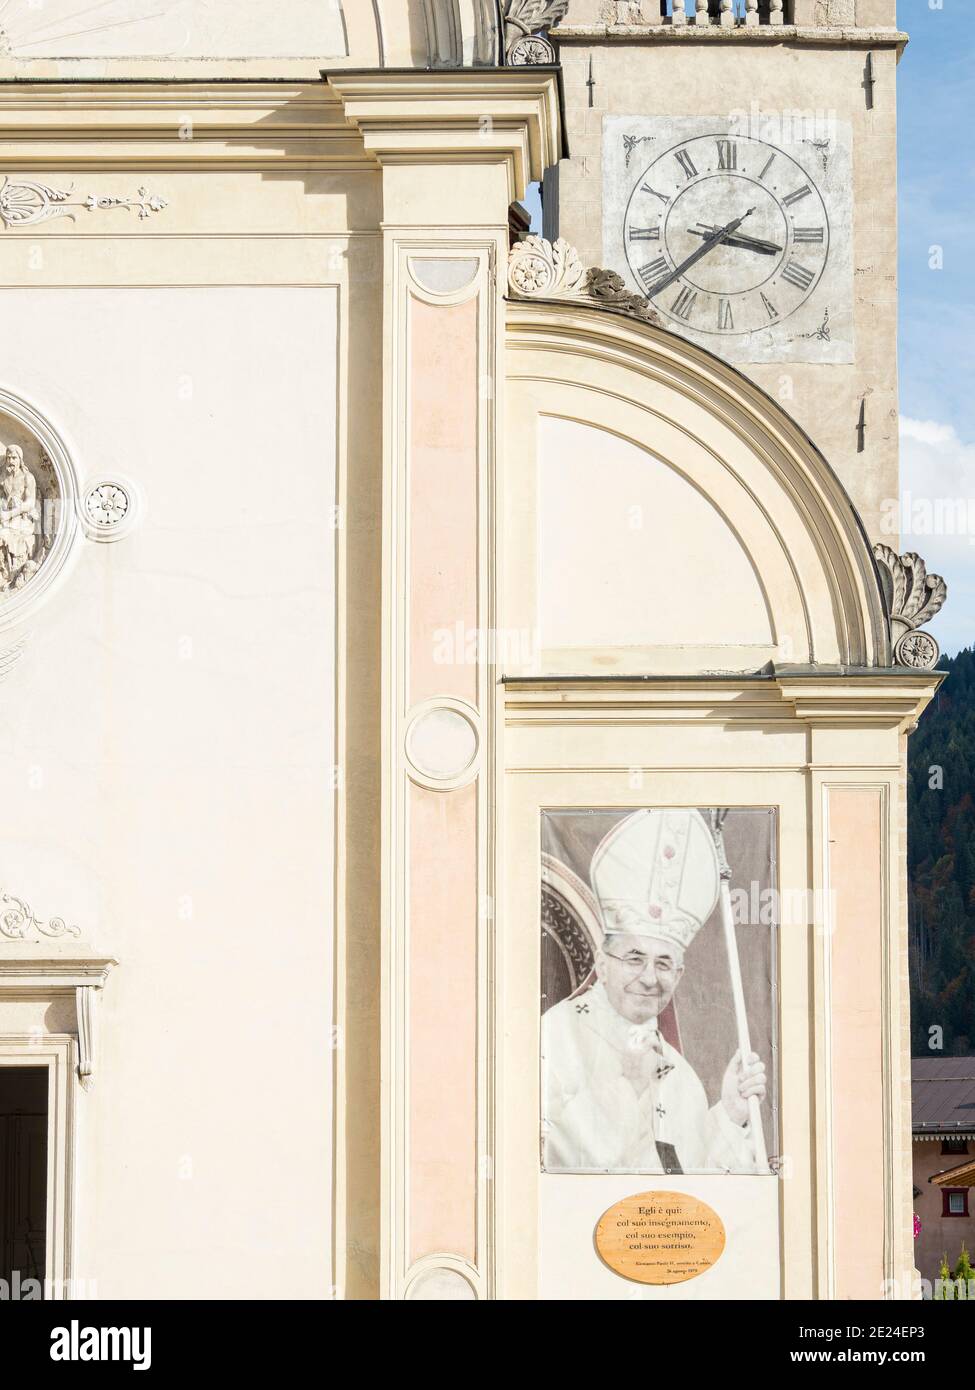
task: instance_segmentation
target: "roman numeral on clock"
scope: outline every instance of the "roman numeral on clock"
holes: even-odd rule
[[[734,324],[732,309],[730,301],[721,299],[718,306],[718,326],[719,330],[733,330]]]
[[[671,312],[684,321],[688,320],[691,312],[698,296],[696,291],[684,287],[671,307]]]
[[[813,282],[815,275],[798,261],[792,259],[781,274],[784,280],[802,290],[807,290]]]
[[[675,156],[677,161],[685,173],[688,179],[695,177],[698,171],[689,154],[685,151],[678,151]]]
[[[732,140],[720,140],[716,141],[719,163],[719,170],[737,170],[737,146]]]
[[[653,196],[666,205],[669,204],[670,199],[665,195],[656,190],[648,184],[643,184],[640,190]]]
[[[797,227],[794,228],[794,240],[798,243],[823,243],[825,230],[823,227]]]
[[[762,291],[761,294],[761,299],[768,315],[769,319],[774,320],[779,316],[778,311],[774,305]]]
[[[660,227],[659,226],[646,228],[636,227],[629,228],[629,240],[632,242],[645,241],[660,241]]]
[[[665,257],[661,256],[639,269],[638,273],[645,286],[647,294],[653,294],[656,283],[669,273],[669,266]]]
[[[758,178],[763,181],[776,159],[776,155],[772,154],[767,161]]]
[[[785,197],[783,201],[787,206],[791,206],[799,202],[811,194],[811,190],[810,185],[806,184]]]

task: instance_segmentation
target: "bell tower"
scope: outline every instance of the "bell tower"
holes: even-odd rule
[[[896,111],[896,67],[908,37],[896,29],[895,0],[698,0],[685,6],[676,0],[574,0],[554,33],[564,74],[567,156],[545,179],[545,235],[565,237],[586,263],[611,269],[651,302],[663,325],[738,367],[793,416],[840,475],[872,540],[891,542],[889,501],[898,494]]]

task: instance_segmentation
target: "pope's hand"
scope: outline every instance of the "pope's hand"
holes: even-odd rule
[[[722,1102],[733,1123],[743,1125],[749,1120],[748,1103],[750,1097],[755,1096],[761,1102],[765,1097],[767,1088],[765,1067],[758,1055],[753,1052],[748,1055],[745,1065],[741,1064],[741,1051],[735,1053],[724,1075],[721,1091]]]

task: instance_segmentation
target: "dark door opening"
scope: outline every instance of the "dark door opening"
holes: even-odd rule
[[[44,1067],[4,1067],[0,1068],[0,1279],[5,1280],[11,1296],[29,1280],[44,1281],[46,1274],[47,1166],[48,1127],[48,1069]]]

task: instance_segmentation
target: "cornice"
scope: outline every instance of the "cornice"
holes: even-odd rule
[[[48,943],[45,947],[40,944],[34,946],[26,945],[14,947],[4,944],[0,952],[0,994],[8,997],[15,995],[20,997],[47,996],[53,994],[70,994],[87,987],[102,988],[118,961],[113,957],[84,953],[75,948],[70,952],[59,952]]]
[[[562,151],[558,72],[552,68],[524,67],[497,69],[366,71],[341,70],[324,73],[330,90],[340,99],[350,125],[360,132],[365,148],[383,164],[508,163],[512,199],[522,196],[529,183],[540,180],[546,168],[557,162]]]
[[[0,155],[7,170],[100,169],[266,168],[337,169],[376,167],[357,133],[349,127],[341,104],[320,80],[307,82],[57,82],[0,82]]]
[[[728,678],[719,676],[681,677],[515,677],[504,680],[506,720],[510,723],[704,722],[725,724],[785,723],[907,730],[914,725],[944,679],[944,673],[875,669],[818,674],[813,672]]]
[[[592,43],[596,41],[634,45],[653,43],[727,44],[736,45],[767,44],[776,45],[791,44],[834,47],[903,49],[909,41],[908,34],[895,28],[879,27],[875,28],[795,25],[738,27],[701,26],[580,24],[563,24],[552,31],[552,38],[567,45]]]

